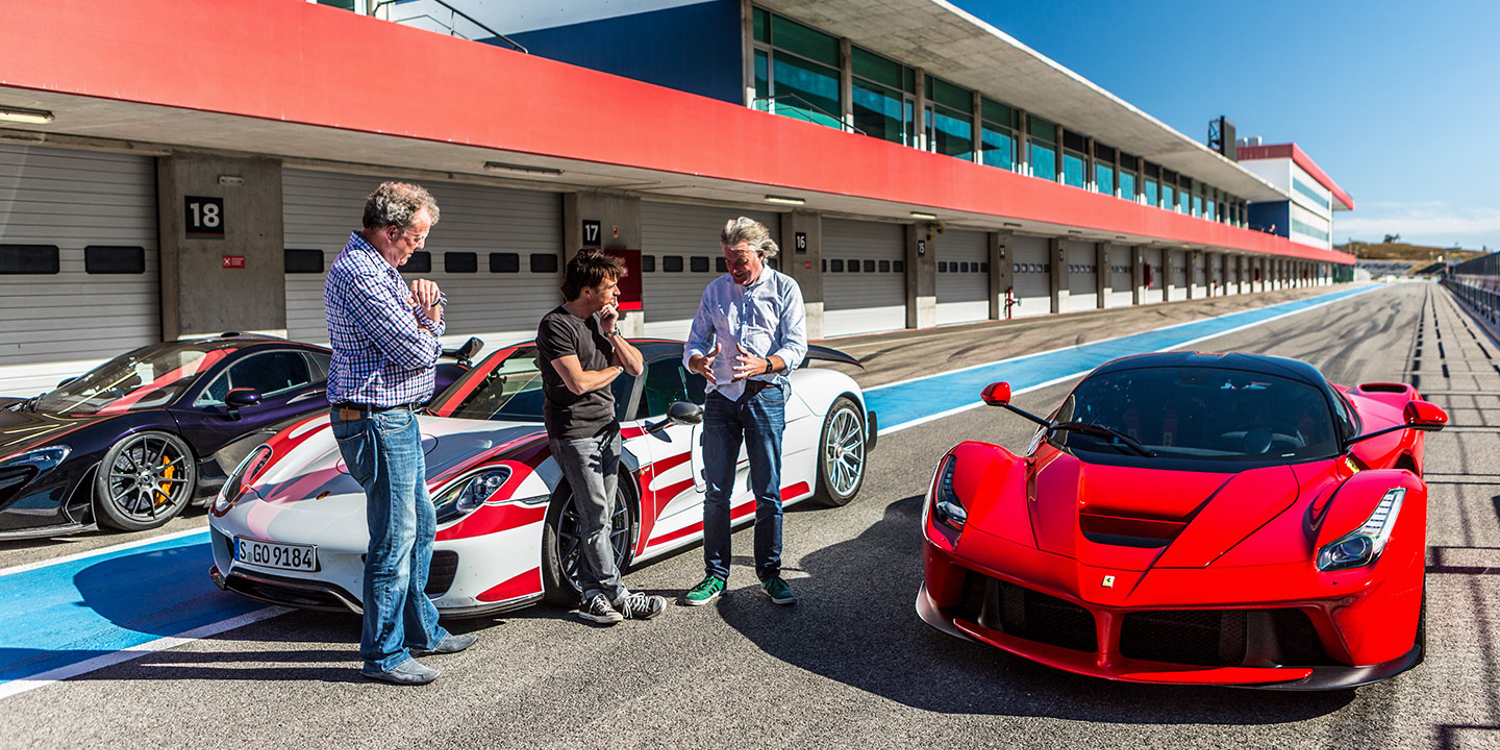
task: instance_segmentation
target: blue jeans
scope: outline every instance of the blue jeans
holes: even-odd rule
[[[591,438],[550,440],[551,451],[571,490],[578,521],[580,542],[578,568],[578,582],[585,604],[594,596],[602,593],[618,608],[629,594],[621,580],[620,572],[615,562],[611,523],[614,509],[622,438],[617,428],[605,434]]]
[[[786,394],[780,387],[767,387],[754,396],[744,396],[738,401],[732,401],[712,391],[707,397],[702,436],[702,451],[706,484],[704,512],[704,553],[706,575],[727,579],[731,554],[730,524],[730,506],[740,446],[743,440],[749,460],[751,485],[756,503],[754,535],[755,568],[758,579],[763,580],[780,575],[782,540],[782,505],[780,495],[781,453]]]
[[[361,484],[366,494],[369,537],[363,584],[363,625],[360,650],[366,672],[386,671],[411,658],[408,649],[432,649],[449,634],[438,623],[438,612],[425,593],[436,527],[435,510],[426,488],[425,463],[418,420],[411,411],[403,409],[367,413],[359,420],[341,421],[338,408],[331,410],[331,425],[350,475]]]

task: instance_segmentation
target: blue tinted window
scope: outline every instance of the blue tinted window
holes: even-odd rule
[[[1120,196],[1125,199],[1130,200],[1135,200],[1135,174],[1123,171],[1119,175],[1119,180]]]
[[[987,165],[1011,170],[1014,166],[1014,140],[1009,131],[986,126],[982,133],[982,162]]]
[[[1161,186],[1162,193],[1161,198],[1160,207],[1170,210],[1175,210],[1176,206],[1176,194],[1173,187],[1165,184]]]
[[[1099,192],[1112,195],[1114,194],[1114,170],[1112,166],[1101,164],[1095,164],[1095,189]]]
[[[1030,143],[1029,156],[1033,176],[1043,179],[1056,180],[1056,166],[1055,162],[1056,152],[1049,146],[1034,141]]]
[[[854,126],[867,135],[897,143],[908,145],[909,124],[904,118],[908,110],[899,92],[880,86],[856,81],[852,88]]]
[[[839,76],[837,70],[779,53],[773,56],[773,67],[776,98],[772,112],[829,126],[841,128],[842,124],[835,115],[842,110],[839,95]]]
[[[930,111],[929,135],[932,140],[931,151],[963,159],[972,160],[973,143],[972,134],[972,117],[935,105]]]
[[[1149,205],[1156,206],[1160,205],[1159,201],[1158,184],[1156,180],[1148,178],[1145,181],[1145,202]]]
[[[1063,161],[1064,183],[1068,185],[1081,188],[1086,186],[1085,169],[1085,162],[1083,158],[1071,152],[1064,152]]]

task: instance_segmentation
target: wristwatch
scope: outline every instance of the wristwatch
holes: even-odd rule
[[[773,371],[773,363],[768,357],[766,360],[766,368],[764,374],[771,374]]]

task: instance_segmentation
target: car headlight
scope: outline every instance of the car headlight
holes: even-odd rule
[[[1385,494],[1371,515],[1361,527],[1320,549],[1316,563],[1319,570],[1327,572],[1351,569],[1373,563],[1380,555],[1389,540],[1406,493],[1406,488],[1393,488]]]
[[[932,515],[936,522],[960,532],[964,529],[967,519],[967,510],[954,491],[953,482],[956,459],[950,455],[944,459],[943,465],[939,472],[939,477],[934,489]]]
[[[475,472],[454,482],[442,491],[434,501],[439,523],[449,521],[467,514],[478,508],[502,487],[511,474],[510,468],[496,467]]]
[[[38,474],[54,468],[65,460],[71,452],[71,447],[64,445],[54,445],[24,452],[11,457],[0,463],[0,468],[33,467]]]
[[[228,512],[240,498],[247,484],[259,475],[270,462],[273,452],[269,446],[262,444],[250,452],[231,473],[215,500],[212,509],[215,514],[222,515]]]

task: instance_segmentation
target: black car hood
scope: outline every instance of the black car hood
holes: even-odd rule
[[[8,403],[0,406],[0,459],[31,448],[41,447],[54,442],[60,437],[81,427],[108,419],[110,415],[99,416],[91,415],[79,417],[64,416],[14,407],[14,403],[25,402],[21,399],[7,399]]]

